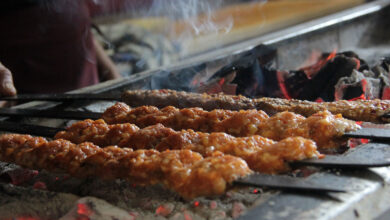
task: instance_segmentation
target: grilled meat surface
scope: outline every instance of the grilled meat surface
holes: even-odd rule
[[[105,111],[101,117],[109,124],[122,123],[132,123],[142,128],[148,126],[160,123],[175,130],[192,129],[196,131],[209,132],[224,132],[233,136],[242,137],[258,135],[278,141],[290,137],[300,136],[306,138],[314,140],[317,144],[320,150],[325,151],[337,150],[347,139],[342,137],[345,132],[356,130],[361,127],[353,121],[347,120],[338,115],[333,115],[328,111],[324,111],[316,113],[307,118],[291,112],[282,112],[270,117],[262,110],[248,110],[234,111],[217,109],[219,110],[206,111],[200,108],[186,108],[180,109],[170,106],[160,109],[153,106],[143,106],[132,109],[124,103],[117,103]]]
[[[130,90],[122,93],[122,100],[131,106],[153,105],[159,107],[174,106],[179,108],[200,107],[206,110],[221,109],[235,110],[248,109],[257,109],[262,110],[270,114],[274,114],[278,112],[289,111],[301,114],[307,117],[319,111],[327,110],[334,114],[340,114],[346,118],[358,121],[381,122],[390,122],[389,118],[381,117],[385,114],[390,112],[390,100],[365,100],[347,101],[343,100],[332,102],[320,102],[322,103],[298,100],[291,100],[275,98],[264,98],[252,99],[241,96],[235,96],[219,94],[211,94],[213,95],[184,92],[180,92],[172,90]]]
[[[274,174],[289,171],[288,161],[293,161],[323,156],[317,150],[316,144],[313,141],[299,137],[295,137],[287,138],[277,142],[271,140],[257,135],[249,137],[234,137],[225,133],[220,132],[208,133],[196,132],[192,130],[187,130],[175,131],[160,124],[151,126],[138,130],[134,129],[129,133],[127,128],[132,127],[132,124],[122,124],[108,125],[102,120],[93,121],[91,120],[85,120],[74,124],[65,131],[59,132],[55,138],[67,139],[75,143],[92,142],[96,144],[100,144],[107,143],[117,145],[124,148],[129,147],[135,149],[155,149],[159,151],[172,150],[190,150],[197,152],[206,157],[211,157],[215,152],[220,152],[242,158],[249,164],[249,167],[255,171]],[[122,135],[116,136],[112,136],[113,133],[118,133],[118,131],[123,131]]]
[[[40,137],[33,137],[29,135],[7,134],[0,136],[0,160],[15,163],[24,167],[34,169],[45,169],[50,171],[65,172],[76,177],[80,177],[97,176],[104,179],[112,179],[121,178],[138,184],[147,185],[159,183],[179,193],[183,198],[190,199],[200,196],[204,196],[219,195],[225,192],[228,186],[235,180],[241,177],[244,177],[252,173],[245,161],[237,157],[220,153],[216,153],[204,159],[200,154],[187,150],[176,150],[160,152],[153,150],[138,150],[134,151],[129,148],[120,148],[113,146],[102,148],[91,143],[85,142],[77,145],[62,139],[50,141]]]

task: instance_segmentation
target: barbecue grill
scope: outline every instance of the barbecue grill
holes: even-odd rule
[[[135,186],[120,180],[107,182],[96,179],[75,179],[63,174],[57,174],[25,170],[11,164],[0,163],[2,183],[0,213],[7,215],[14,214],[18,217],[31,217],[48,219],[62,217],[71,219],[78,215],[99,219],[99,216],[110,216],[122,219],[148,218],[195,219],[207,217],[213,219],[222,219],[236,217],[240,219],[373,219],[390,209],[389,200],[390,191],[387,185],[390,181],[390,167],[372,168],[302,168],[289,176],[285,176],[286,186],[305,175],[305,182],[338,189],[345,192],[327,192],[275,189],[271,186],[276,184],[272,179],[278,177],[266,176],[262,178],[263,183],[270,177],[270,185],[246,187],[230,191],[220,198],[202,198],[192,201],[184,201],[173,193],[158,186],[148,187]],[[235,69],[227,65],[234,61],[245,61],[246,57],[269,59],[275,69],[296,69],[305,61],[313,49],[330,52],[335,48],[339,51],[353,50],[367,61],[377,60],[381,57],[388,55],[384,49],[379,49],[390,45],[384,39],[389,30],[387,17],[390,12],[390,1],[377,0],[353,8],[278,31],[184,59],[176,65],[131,75],[124,80],[115,80],[68,93],[70,97],[24,97],[25,100],[41,100],[18,105],[15,109],[36,111],[25,117],[26,112],[4,113],[1,121],[5,123],[2,129],[12,128],[9,123],[27,124],[53,127],[50,131],[40,130],[35,132],[53,132],[72,123],[69,119],[80,119],[88,116],[99,117],[98,113],[103,111],[118,100],[122,91],[137,89],[172,89],[194,91],[189,80],[197,76],[212,79],[211,75],[227,66],[230,71]],[[60,111],[83,111],[87,115],[69,113],[68,119],[58,119]],[[387,144],[374,142],[369,145],[375,149],[382,149],[386,152]],[[388,125],[377,125],[368,123],[363,125],[385,129]],[[91,94],[83,99],[81,93]],[[34,131],[26,126],[26,133]],[[78,94],[76,99],[70,95],[74,93]],[[373,154],[373,159],[383,156]],[[14,185],[6,184],[13,181]]]

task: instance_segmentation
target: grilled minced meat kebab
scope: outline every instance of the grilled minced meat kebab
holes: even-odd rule
[[[343,100],[332,102],[320,102],[322,103],[298,100],[291,100],[275,98],[264,98],[252,99],[241,96],[236,96],[220,94],[211,94],[213,95],[184,92],[179,92],[172,90],[130,90],[122,93],[122,100],[131,106],[153,105],[160,108],[168,106],[174,106],[179,108],[200,107],[206,110],[223,109],[231,110],[254,109],[262,110],[272,115],[278,112],[288,111],[297,113],[307,117],[317,112],[327,110],[334,114],[342,114],[343,117],[358,121],[381,122],[390,122],[390,118],[381,117],[390,111],[390,100],[363,100],[349,101]]]
[[[160,152],[153,150],[133,150],[129,148],[119,148],[115,146],[101,148],[91,143],[82,143],[77,145],[65,140],[48,141],[40,137],[33,137],[29,135],[8,134],[0,136],[0,160],[17,164],[30,169],[44,169],[56,172],[64,172],[76,177],[87,177],[94,176],[106,179],[112,179],[121,178],[137,184],[148,185],[159,183],[177,192],[184,198],[189,199],[201,196],[222,195],[232,182],[240,177],[244,177],[252,173],[245,161],[240,158],[220,153],[216,153],[209,157],[204,158],[198,153],[187,150],[176,150]]]
[[[197,152],[206,157],[212,156],[216,151],[242,158],[246,161],[251,169],[258,172],[274,174],[289,171],[288,162],[312,158],[323,157],[317,150],[316,144],[312,141],[301,137],[295,137],[287,138],[277,142],[271,140],[257,135],[249,137],[242,137],[238,138],[221,132],[208,133],[196,132],[192,130],[186,130],[176,131],[159,124],[140,129],[130,123],[109,125],[102,120],[87,120],[76,122],[65,131],[59,132],[54,138],[65,139],[77,144],[85,142],[91,142],[102,147],[112,145],[116,145],[120,147],[130,147],[134,149],[154,149],[159,151],[172,150],[190,150]]]
[[[192,129],[196,131],[209,132],[224,132],[233,136],[242,137],[254,135],[258,135],[278,141],[291,137],[299,136],[314,140],[321,151],[334,151],[345,143],[347,139],[342,137],[345,132],[354,131],[361,127],[353,121],[347,120],[338,115],[333,115],[328,111],[324,111],[316,113],[307,118],[291,112],[282,112],[270,117],[262,110],[243,110],[239,111],[223,110],[218,110],[206,111],[200,108],[186,108],[180,109],[170,106],[160,109],[153,106],[143,106],[131,109],[128,105],[122,103],[118,103],[107,109],[101,117],[109,124],[126,123],[126,122],[134,124],[142,128],[160,123],[175,130]]]

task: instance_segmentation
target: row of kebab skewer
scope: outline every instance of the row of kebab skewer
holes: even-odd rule
[[[290,162],[313,158],[321,159],[327,154],[337,154],[347,143],[344,133],[357,130],[361,128],[355,121],[343,118],[343,116],[358,120],[378,122],[390,107],[390,103],[382,100],[323,103],[313,103],[302,101],[270,99],[264,98],[261,104],[269,114],[255,106],[256,100],[238,96],[198,94],[166,90],[138,91],[124,92],[122,100],[136,107],[132,107],[120,101],[107,109],[97,121],[89,119],[77,122],[55,135],[54,140],[18,134],[4,134],[0,136],[0,160],[17,164],[30,169],[44,169],[55,172],[64,172],[76,177],[96,176],[105,179],[121,178],[140,185],[161,184],[177,193],[185,199],[223,194],[235,180],[255,173],[278,174],[290,171]]]

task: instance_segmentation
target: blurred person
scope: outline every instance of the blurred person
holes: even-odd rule
[[[91,31],[91,18],[89,8],[90,1],[84,0],[0,0],[0,63],[0,95],[9,96],[17,93],[60,93],[95,84],[102,81],[119,78],[120,76],[113,63],[105,53],[100,44],[94,40]]]

